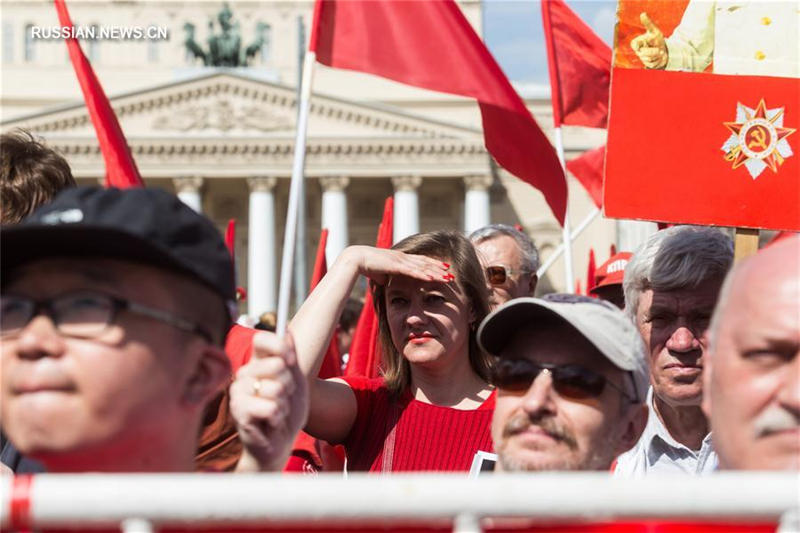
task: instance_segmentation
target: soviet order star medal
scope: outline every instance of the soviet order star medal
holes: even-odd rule
[[[732,162],[733,170],[744,165],[754,180],[768,167],[776,174],[786,158],[794,155],[786,138],[797,130],[783,127],[784,107],[768,109],[762,97],[756,109],[752,109],[738,102],[735,122],[725,122],[724,126],[732,133],[720,149],[725,153],[724,160]]]

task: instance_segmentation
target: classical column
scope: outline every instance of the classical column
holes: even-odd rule
[[[334,176],[330,177],[320,177],[319,181],[322,188],[322,198],[321,221],[322,228],[328,228],[328,235],[326,249],[326,260],[328,265],[332,265],[335,260],[348,244],[347,198],[345,190],[349,183],[349,178],[342,176]]]
[[[417,190],[423,181],[420,176],[412,175],[410,176],[396,176],[391,178],[394,190],[393,242],[397,242],[408,236],[419,232],[419,211]]]
[[[493,179],[491,175],[474,175],[463,177],[466,189],[465,198],[464,223],[464,231],[468,234],[490,223],[490,208],[489,187],[492,185]]]
[[[178,198],[198,213],[202,213],[202,196],[201,191],[203,184],[203,178],[199,176],[184,176],[182,177],[174,178],[173,181]]]
[[[262,313],[276,310],[277,291],[276,284],[276,250],[275,203],[273,190],[277,182],[276,177],[256,177],[247,179],[250,190],[249,201],[248,269],[248,285],[247,290],[248,314],[253,317],[257,317]]]
[[[657,231],[658,227],[656,223],[630,220],[617,220],[617,250],[624,251],[635,252],[638,247],[647,240],[649,236]]]

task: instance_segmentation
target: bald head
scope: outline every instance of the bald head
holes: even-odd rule
[[[726,280],[713,318],[703,406],[710,418],[715,447],[719,454],[721,467],[728,469],[800,469],[800,237],[792,237],[774,244],[736,266]]]

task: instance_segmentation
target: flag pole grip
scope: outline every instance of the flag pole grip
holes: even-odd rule
[[[290,294],[291,290],[294,253],[297,234],[297,216],[300,199],[300,187],[304,172],[305,157],[307,136],[307,127],[312,83],[316,54],[309,50],[305,55],[303,66],[303,73],[301,85],[297,128],[286,223],[284,237],[280,276],[276,331],[277,335],[281,337],[285,335],[288,319]]]
[[[735,228],[734,251],[734,261],[737,262],[758,252],[759,234],[759,229],[743,228],[738,227]]]

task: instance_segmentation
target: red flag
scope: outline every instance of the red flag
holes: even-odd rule
[[[371,291],[367,291],[363,308],[356,327],[350,349],[348,362],[345,375],[350,376],[354,375],[372,377],[377,377],[381,358],[380,349],[378,342],[378,321],[374,308]],[[388,197],[385,202],[383,218],[379,226],[376,242],[376,248],[390,248],[392,244],[393,224],[393,197]]]
[[[590,248],[589,255],[587,270],[586,295],[591,295],[591,291],[596,284],[595,275],[596,267],[595,256],[593,248]]]
[[[228,249],[232,259],[235,261],[235,226],[236,222],[235,219],[229,219],[226,230],[225,237],[225,244]]]
[[[605,154],[605,145],[586,151],[578,157],[567,162],[566,167],[579,181],[588,193],[594,203],[598,208],[602,208],[603,182],[603,170]]]
[[[426,89],[454,94],[478,100],[482,116],[485,145],[498,164],[513,174],[541,191],[558,221],[563,224],[567,195],[564,174],[554,149],[487,49],[453,0],[406,1],[388,0],[316,0],[309,50],[317,53],[317,61],[329,66],[365,72]]]
[[[605,128],[607,123],[611,60],[612,54],[610,47],[599,38],[588,25],[569,8],[563,0],[542,0],[541,5],[547,50],[553,108],[554,125],[558,128],[561,124]]]
[[[124,135],[112,108],[89,62],[83,53],[79,44],[75,38],[66,38],[69,54],[84,96],[85,102],[97,136],[106,167],[106,186],[122,188],[135,187],[143,187],[144,183],[134,161]],[[61,27],[73,27],[64,0],[54,0]]]
[[[338,347],[338,334],[334,332],[319,372],[319,377],[323,379],[339,376],[342,374],[341,367],[341,358]],[[327,272],[327,267],[325,255],[325,250],[328,234],[328,229],[322,229],[321,232],[311,281],[310,282],[310,290],[313,290]]]

